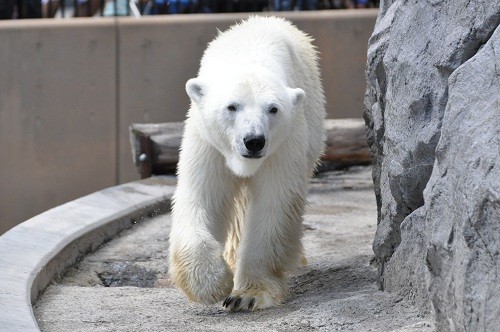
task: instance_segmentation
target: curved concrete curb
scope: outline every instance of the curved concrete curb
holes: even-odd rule
[[[175,182],[171,177],[155,177],[105,189],[70,202],[45,212],[26,221],[4,234],[0,238],[0,330],[4,332],[9,331],[40,331],[32,310],[32,304],[53,278],[58,276],[68,267],[85,254],[93,250],[125,228],[145,217],[169,211]]]

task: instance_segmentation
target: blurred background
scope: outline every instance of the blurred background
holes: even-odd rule
[[[184,120],[189,103],[184,87],[186,81],[197,74],[199,61],[208,42],[220,31],[256,12],[285,17],[314,37],[320,53],[320,64],[327,101],[328,118],[361,118],[363,111],[367,42],[375,24],[378,3],[373,1],[297,0],[142,0],[138,1],[72,0],[61,1],[39,0],[0,0],[0,124],[0,234],[23,221],[56,206],[101,189],[141,178],[132,160],[128,129],[132,123],[180,122]]]
[[[1,0],[0,5],[0,19],[33,18],[110,16],[133,16],[138,17],[146,15],[181,14],[192,13],[215,13],[248,12],[307,10],[338,9],[370,8],[379,6],[379,0]]]

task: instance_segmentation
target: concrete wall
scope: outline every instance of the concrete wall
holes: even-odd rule
[[[114,26],[104,21],[63,23],[51,21],[45,22],[32,21],[0,25],[0,234],[20,222],[50,208],[96,190],[116,183],[116,106],[115,61],[116,55]]]
[[[117,19],[28,20],[0,22],[0,234],[16,224],[45,210],[75,198],[112,185],[138,179],[138,174],[132,164],[128,136],[128,126],[135,122],[183,121],[189,104],[184,89],[184,81],[196,75],[199,60],[207,44],[217,33],[217,28],[222,30],[247,15],[243,14],[215,14],[150,17],[137,20],[129,18]],[[377,10],[358,10],[288,13],[280,14],[290,19],[300,28],[314,36],[321,55],[321,65],[328,104],[327,109],[329,118],[361,117],[363,109],[364,75],[367,41],[373,29]]]

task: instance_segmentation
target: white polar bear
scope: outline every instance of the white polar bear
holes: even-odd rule
[[[173,283],[182,289],[191,300],[207,304],[215,303],[224,299],[223,306],[229,311],[256,310],[279,305],[288,293],[284,272],[305,259],[301,242],[302,222],[309,182],[324,147],[324,98],[317,61],[317,52],[311,43],[312,39],[284,19],[271,17],[252,17],[222,33],[210,43],[202,58],[198,77],[187,81],[186,89],[191,101],[182,142],[178,170],[178,182],[173,201],[173,222],[170,237],[169,270]]]

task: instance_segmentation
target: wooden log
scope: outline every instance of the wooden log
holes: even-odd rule
[[[171,122],[173,123],[150,124],[132,124],[129,128],[129,134],[132,151],[133,161],[138,168],[141,178],[146,178],[152,175],[169,174],[175,173],[179,155],[179,149],[181,142],[184,124],[181,122]]]
[[[129,128],[133,160],[143,178],[156,174],[171,174],[175,172],[183,130],[184,123],[175,123],[147,124],[132,124]],[[325,121],[326,141],[326,146],[322,161],[326,163],[333,163],[336,167],[344,165],[370,164],[371,160],[367,143],[365,125],[363,119],[329,119]]]
[[[326,145],[324,154],[321,160],[348,164],[366,164],[371,162],[370,154],[366,139],[366,131],[365,124],[363,119],[329,119],[325,121],[326,141]]]

